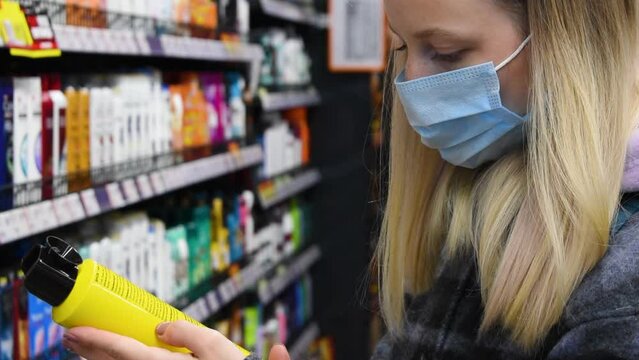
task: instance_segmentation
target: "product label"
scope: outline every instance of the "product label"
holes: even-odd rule
[[[181,320],[187,321],[196,325],[200,325],[197,321],[181,312],[170,305],[165,303],[153,295],[138,287],[123,277],[118,275],[104,267],[98,264],[96,269],[95,282],[101,286],[122,297],[128,301],[140,307],[159,319],[165,322],[171,322]]]
[[[13,340],[14,332],[12,312],[12,285],[9,283],[0,284],[0,360],[9,360],[13,359]]]

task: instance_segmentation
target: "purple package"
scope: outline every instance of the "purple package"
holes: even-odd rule
[[[226,92],[224,80],[224,75],[221,73],[205,73],[200,76],[200,81],[202,85],[209,110],[209,125],[212,144],[219,144],[224,143],[228,139],[227,132],[230,133],[229,120],[228,118],[229,114],[227,107],[226,96]]]

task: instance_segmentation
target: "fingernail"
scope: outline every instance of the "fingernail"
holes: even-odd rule
[[[159,324],[156,329],[157,336],[158,335],[163,335],[165,332],[170,323],[169,322],[165,322],[160,324]]]
[[[74,351],[75,347],[78,343],[78,339],[76,335],[72,334],[73,333],[66,332],[63,336],[63,340],[62,342],[64,347],[72,351]]]

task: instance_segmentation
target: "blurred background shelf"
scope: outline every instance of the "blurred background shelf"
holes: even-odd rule
[[[278,111],[298,107],[306,107],[318,105],[321,101],[320,95],[315,88],[312,87],[304,90],[295,90],[275,92],[270,92],[262,89],[257,92],[264,111]]]
[[[0,213],[0,245],[10,243],[37,234],[48,231],[131,205],[183,188],[232,173],[262,163],[263,155],[260,145],[253,145],[232,153],[230,152],[212,156],[145,173],[120,181],[114,181],[102,186],[92,188],[10,210]]]
[[[317,28],[324,29],[328,27],[328,18],[327,14],[320,13],[313,9],[304,7],[289,1],[275,0],[260,0],[260,4],[264,12],[270,16],[279,18],[298,23],[312,26]]]
[[[269,190],[258,189],[258,196],[261,204],[264,209],[269,208],[306,190],[311,188],[319,183],[322,177],[318,169],[310,169],[280,182],[275,179],[273,188],[269,188]]]

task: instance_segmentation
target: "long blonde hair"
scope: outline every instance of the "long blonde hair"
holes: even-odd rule
[[[404,318],[404,292],[419,294],[432,286],[438,263],[466,251],[472,252],[476,260],[484,308],[480,332],[499,325],[508,330],[512,339],[526,349],[533,349],[558,321],[571,294],[583,277],[603,256],[608,246],[610,226],[618,205],[627,142],[635,124],[636,92],[637,6],[635,0],[532,0],[527,3],[528,28],[532,36],[530,45],[531,83],[526,147],[523,152],[510,154],[487,167],[477,170],[462,169],[444,163],[437,152],[422,145],[418,136],[410,127],[397,97],[392,97],[388,192],[377,255],[380,270],[382,312],[392,334],[400,335]],[[388,70],[395,74],[402,69],[406,60],[397,52]]]

